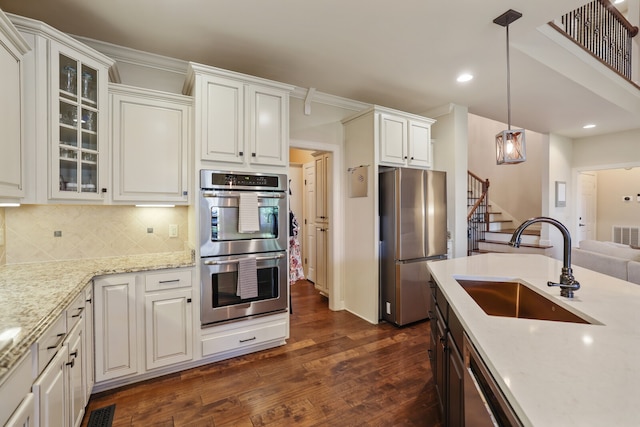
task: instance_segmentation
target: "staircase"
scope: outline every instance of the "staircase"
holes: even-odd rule
[[[540,244],[540,229],[530,227],[522,234],[520,248],[514,248],[508,245],[515,228],[519,224],[514,224],[512,219],[498,210],[494,210],[488,199],[489,180],[480,180],[473,172],[468,172],[468,256],[491,252],[506,253],[521,253],[551,255],[551,246]]]

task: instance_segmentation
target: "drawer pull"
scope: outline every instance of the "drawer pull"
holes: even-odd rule
[[[74,315],[70,316],[73,318],[76,318],[81,316],[82,312],[84,309],[84,307],[80,307],[79,309],[78,307],[78,313]]]
[[[56,335],[59,339],[58,340],[54,346],[49,346],[48,345],[47,350],[50,350],[58,348],[61,343],[64,339],[66,335],[66,333],[61,333]]]
[[[241,343],[243,343],[251,341],[256,340],[256,339],[255,335],[254,337],[242,340],[242,339],[238,341]]]
[[[173,280],[169,280],[159,281],[159,284],[164,284],[180,282],[180,279],[171,279]]]
[[[71,366],[69,367],[73,368],[75,364],[75,358],[71,360],[71,362],[66,363],[66,366]]]
[[[75,351],[71,352],[70,355],[71,356],[75,358],[76,356],[77,358],[78,352],[76,349]]]

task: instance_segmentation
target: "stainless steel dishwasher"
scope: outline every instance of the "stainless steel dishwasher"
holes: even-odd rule
[[[465,427],[514,427],[522,425],[503,395],[484,363],[465,333],[463,337],[464,379],[464,409]]]

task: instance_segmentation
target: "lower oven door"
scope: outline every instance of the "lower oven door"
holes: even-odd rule
[[[271,313],[286,311],[288,302],[287,259],[285,251],[277,252],[202,258],[201,265],[201,322],[203,326],[210,325],[215,323]],[[255,258],[256,262],[257,290],[257,297],[242,299],[238,294],[238,286],[239,264],[243,258]]]

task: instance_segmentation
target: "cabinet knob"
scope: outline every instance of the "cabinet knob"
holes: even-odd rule
[[[412,155],[411,160],[414,160],[414,157]]]
[[[183,196],[188,196],[188,191],[183,191]]]
[[[107,193],[107,188],[101,188],[101,193]]]
[[[404,159],[407,159],[407,156],[404,156]]]
[[[243,156],[243,151],[241,151],[237,154],[240,156]]]
[[[252,153],[252,157],[256,157],[256,153]]]
[[[190,299],[189,297],[187,300],[187,303],[191,303],[192,301],[191,297]]]

